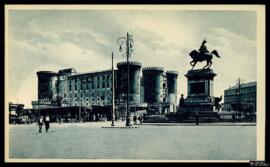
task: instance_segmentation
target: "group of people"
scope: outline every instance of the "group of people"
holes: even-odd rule
[[[140,124],[141,124],[143,120],[143,116],[139,115],[141,116],[134,115],[133,118],[134,124],[137,124],[137,120],[139,120]]]
[[[42,128],[43,124],[45,124],[45,128],[46,132],[47,133],[49,129],[50,119],[49,115],[48,114],[44,117],[45,116],[41,116],[39,117],[37,122],[39,127],[39,133],[42,133]]]

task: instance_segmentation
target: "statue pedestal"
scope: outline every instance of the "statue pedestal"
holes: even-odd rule
[[[195,70],[189,70],[187,74],[185,76],[187,77],[188,81],[188,95],[186,99],[184,100],[184,104],[180,106],[180,110],[186,112],[213,112],[213,99],[214,101],[213,92],[213,82],[214,78],[216,75],[213,71],[212,69],[199,69]]]

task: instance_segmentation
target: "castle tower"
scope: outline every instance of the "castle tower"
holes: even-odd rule
[[[153,104],[160,103],[161,101],[161,93],[162,95],[161,89],[162,75],[164,71],[164,68],[160,67],[145,67],[147,68],[143,68],[143,72],[144,88],[144,101],[149,104]]]
[[[129,80],[130,88],[129,86],[130,98],[130,105],[135,105],[140,103],[140,79],[141,63],[137,62],[131,62],[133,61],[129,62]],[[118,85],[117,89],[117,93],[116,95],[118,100],[126,101],[127,83],[127,62],[121,62],[116,64],[118,69],[117,72],[117,81]]]
[[[166,74],[167,79],[168,95],[168,101],[170,104],[170,112],[176,112],[177,100],[177,82],[178,72],[176,71],[167,71]]]
[[[56,86],[57,78],[57,73],[49,71],[39,71],[38,73],[37,71],[38,81],[38,100],[45,99],[50,99],[50,100],[55,96],[57,95],[57,90]]]

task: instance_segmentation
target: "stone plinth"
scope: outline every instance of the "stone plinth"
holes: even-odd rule
[[[214,100],[213,93],[213,80],[216,75],[213,71],[212,69],[198,69],[196,70],[189,70],[187,74],[185,76],[187,77],[188,81],[188,95],[186,99],[184,100],[184,104],[180,106],[181,110],[181,111],[190,112],[206,112],[213,111],[213,98]]]

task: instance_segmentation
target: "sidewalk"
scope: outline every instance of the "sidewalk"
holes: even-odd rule
[[[50,122],[50,126],[55,127],[71,127],[69,126],[76,127],[110,127],[111,125],[111,121],[106,121],[102,122],[86,122],[74,123],[76,122],[72,123],[62,123],[60,124],[55,122],[51,123]],[[37,126],[36,122],[31,124],[9,124],[9,127],[22,127],[33,126]],[[115,126],[113,127],[124,127],[125,125],[125,120],[124,122],[122,121],[115,121]]]
[[[194,123],[143,123],[141,124],[139,123],[135,125],[133,123],[132,126],[136,126],[137,127],[150,125],[151,126],[256,126],[256,123],[248,123],[238,122],[234,123],[230,122],[223,122],[205,123],[199,123],[199,125],[196,125],[195,121]],[[97,128],[106,127],[112,127],[111,125],[111,121],[108,121],[104,122],[89,122],[71,123],[60,123],[62,124],[56,123],[51,123],[49,124],[53,127],[71,127],[69,126],[76,127],[80,127],[84,128],[89,127]],[[115,125],[114,128],[122,127],[126,127],[125,124],[127,123],[124,121],[115,121]],[[36,124],[34,123],[32,124],[17,124],[15,125],[11,124],[8,126],[13,127],[17,127],[32,126],[36,126]]]
[[[59,127],[66,126],[73,126],[88,127],[111,127],[111,123],[113,122],[110,121],[106,121],[102,122],[88,122],[72,123],[60,123],[62,124],[56,123],[52,123],[52,125],[57,126],[61,126]],[[125,126],[125,122],[121,121],[115,121],[115,126],[113,127],[121,127]]]
[[[196,125],[195,121],[194,123],[143,123],[140,125],[145,125],[162,126],[256,126],[256,123],[252,123],[246,122],[248,123],[242,122],[238,122],[234,123],[230,122],[222,122],[206,123],[199,123],[199,125]]]

